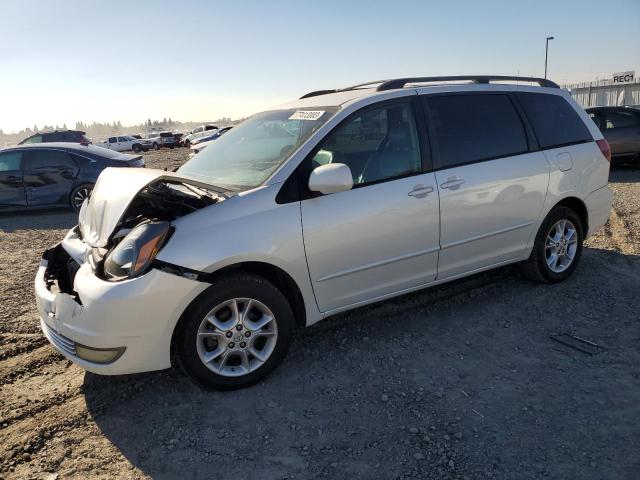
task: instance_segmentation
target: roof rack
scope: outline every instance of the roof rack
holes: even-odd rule
[[[552,81],[547,79],[536,77],[502,76],[480,75],[466,75],[462,76],[448,76],[426,77],[412,77],[373,81],[339,89],[328,89],[309,92],[301,97],[301,99],[333,93],[355,90],[366,86],[378,84],[376,91],[382,91],[403,88],[408,84],[415,83],[447,82],[450,81],[471,81],[474,83],[487,84],[493,81],[519,81],[535,83],[542,87],[555,88],[560,88],[559,85]]]
[[[487,84],[491,81],[519,81],[537,83],[540,87],[560,88],[555,82],[543,78],[535,77],[503,76],[479,75],[451,76],[429,77],[413,77],[389,80],[382,83],[377,87],[376,91],[381,91],[402,88],[409,83],[426,83],[435,82],[458,81],[468,80],[476,83]]]

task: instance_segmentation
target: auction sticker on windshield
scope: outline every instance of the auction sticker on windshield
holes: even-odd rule
[[[289,118],[289,120],[312,120],[314,121],[319,119],[326,111],[304,111],[298,110],[292,114]]]

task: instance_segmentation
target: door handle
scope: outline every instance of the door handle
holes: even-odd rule
[[[457,177],[449,177],[446,182],[443,183],[439,186],[443,189],[450,189],[454,190],[460,187],[464,182],[464,180]]]
[[[18,176],[12,176],[14,175],[6,177],[7,181],[14,182],[23,180],[22,179],[22,178]]]
[[[426,197],[429,193],[432,193],[434,189],[430,186],[416,185],[409,193],[408,191],[408,196],[411,196],[417,198],[422,198]]]

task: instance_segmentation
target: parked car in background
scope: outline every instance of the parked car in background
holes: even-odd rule
[[[174,133],[174,135],[176,142],[176,146],[181,146],[183,145],[182,138],[185,135],[182,133]]]
[[[214,125],[209,124],[207,125],[203,125],[195,128],[191,130],[188,134],[184,136],[183,142],[184,146],[189,147],[194,138],[197,138],[205,132],[213,130],[218,130],[218,127]]]
[[[640,163],[640,109],[628,107],[596,107],[592,108],[587,108],[586,111],[601,131],[611,147],[612,157],[615,162],[623,163],[631,161]]]
[[[52,132],[42,132],[34,134],[18,143],[19,145],[35,143],[67,142],[84,144],[87,145],[92,143],[86,136],[86,132],[74,130],[67,130],[59,131],[57,130]]]
[[[138,139],[131,136],[126,135],[122,136],[118,136],[110,137],[96,145],[119,152],[132,150],[137,153],[148,150],[153,147],[152,142],[146,139]]]
[[[151,148],[158,150],[161,148],[169,148],[173,149],[177,144],[174,134],[170,132],[155,132],[153,133],[147,134],[146,139]]]
[[[56,207],[69,207],[75,211],[79,210],[83,202],[89,195],[100,173],[107,167],[144,167],[144,161],[141,157],[108,150],[97,146],[66,143],[52,143],[45,144],[28,144],[0,149],[0,210],[11,210],[29,208]]]
[[[310,93],[298,100],[251,116],[172,173],[149,169],[105,170],[79,218],[79,226],[69,232],[61,243],[44,253],[34,284],[43,333],[65,357],[89,371],[104,374],[122,374],[169,368],[174,358],[196,380],[212,388],[233,389],[256,383],[284,359],[296,327],[308,326],[337,313],[508,264],[519,263],[527,278],[548,284],[563,281],[575,271],[581,256],[583,240],[607,222],[613,195],[608,186],[610,151],[601,133],[565,89],[546,79],[507,77],[467,76],[406,78]]]
[[[225,127],[221,129],[203,133],[202,136],[199,136],[191,141],[191,145],[194,146],[206,142],[217,139],[218,138],[232,128],[230,125],[229,127]]]

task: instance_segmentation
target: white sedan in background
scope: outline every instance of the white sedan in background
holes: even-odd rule
[[[141,151],[146,151],[150,149],[152,145],[148,139],[138,139],[131,136],[126,135],[122,136],[114,136],[97,143],[98,146],[119,152],[132,150],[137,153]]]

